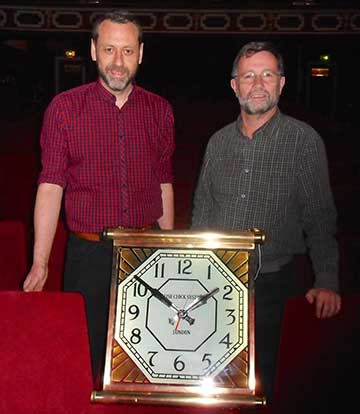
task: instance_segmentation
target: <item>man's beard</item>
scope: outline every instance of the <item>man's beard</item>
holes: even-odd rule
[[[260,104],[255,102],[255,103],[251,101],[251,93],[245,98],[238,97],[241,109],[248,114],[254,115],[258,115],[263,114],[274,108],[278,103],[279,99],[279,95],[273,97],[266,91],[263,90],[260,92],[266,95],[266,100]]]
[[[130,74],[129,69],[123,66],[110,65],[106,67],[104,72],[98,67],[98,71],[99,75],[103,80],[110,90],[117,92],[121,92],[125,90],[135,77],[136,73]],[[115,78],[108,74],[112,69],[127,75],[121,78]]]

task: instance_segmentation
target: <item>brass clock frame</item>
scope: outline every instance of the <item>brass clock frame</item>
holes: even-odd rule
[[[265,237],[261,230],[255,229],[247,231],[216,232],[185,230],[153,230],[145,231],[121,229],[116,228],[104,231],[104,238],[113,240],[113,264],[110,297],[107,342],[104,369],[102,380],[101,389],[93,390],[91,397],[92,403],[107,403],[147,404],[184,406],[215,406],[233,408],[244,406],[256,406],[266,404],[265,398],[256,392],[255,368],[255,307],[253,283],[249,275],[249,259],[257,244],[261,244],[265,241]],[[154,252],[169,248],[187,250],[207,250],[215,253],[247,287],[248,301],[247,330],[248,346],[227,365],[234,366],[234,371],[242,375],[233,377],[227,374],[219,374],[213,386],[208,388],[197,385],[157,384],[149,382],[115,339],[115,326],[116,314],[122,310],[117,308],[117,293],[119,284],[142,263],[130,265],[123,257],[131,249],[135,249],[147,258]],[[230,261],[235,262],[235,267],[239,267],[239,257],[241,262],[241,269],[231,269]],[[119,374],[119,360],[122,367]],[[235,255],[237,260],[231,260]]]

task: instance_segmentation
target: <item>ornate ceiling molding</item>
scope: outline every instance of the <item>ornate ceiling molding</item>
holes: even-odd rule
[[[307,34],[360,34],[360,9],[346,10],[294,10],[233,10],[155,9],[131,9],[139,17],[145,32],[162,33],[212,34],[216,33],[231,34],[247,34],[266,33],[270,35]],[[111,9],[107,8],[59,7],[35,7],[0,5],[0,31],[43,32],[85,32],[90,30],[91,24],[97,16]]]

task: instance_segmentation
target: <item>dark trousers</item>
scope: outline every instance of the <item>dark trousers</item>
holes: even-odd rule
[[[260,274],[255,282],[255,323],[256,321],[255,334],[256,364],[261,383],[262,390],[269,403],[271,403],[277,363],[278,351],[281,333],[281,326],[284,308],[286,302],[289,297],[300,294],[298,287],[295,268],[295,264],[292,262],[282,267],[278,272]]]
[[[81,292],[85,300],[88,324],[88,330],[89,336],[93,375],[95,380],[99,372],[99,368],[103,365],[105,355],[108,313],[110,283],[111,279],[112,259],[112,241],[96,242],[87,241],[79,238],[70,233],[68,242],[65,266],[64,279],[64,291]]]

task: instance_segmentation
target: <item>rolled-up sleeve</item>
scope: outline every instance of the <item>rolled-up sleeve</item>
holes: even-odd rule
[[[38,184],[45,183],[50,183],[59,185],[62,187],[66,187],[66,174],[68,159],[68,155],[66,133],[66,127],[62,110],[56,98],[55,97],[45,112],[42,130],[40,140],[42,154],[41,159],[42,165],[42,169],[38,179]]]

